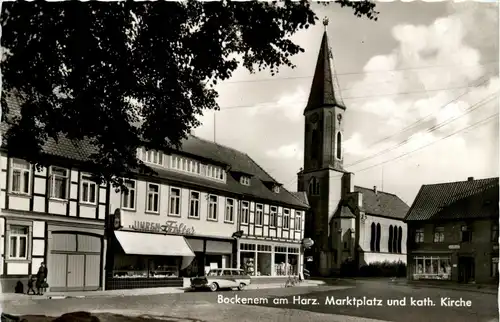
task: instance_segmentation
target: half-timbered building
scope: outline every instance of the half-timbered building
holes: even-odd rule
[[[0,246],[0,277],[2,292],[14,292],[16,284],[20,281],[26,286],[30,274],[36,274],[42,262],[46,264],[48,271],[47,281],[49,285],[49,291],[86,290],[102,290],[104,279],[104,255],[106,246],[104,238],[104,220],[108,212],[107,204],[108,190],[105,185],[98,185],[86,171],[84,164],[90,150],[88,145],[61,138],[58,144],[50,140],[44,147],[48,166],[36,168],[31,164],[10,154],[5,148],[0,151],[0,231],[1,235]],[[8,99],[11,116],[19,113],[19,105],[15,98]],[[7,129],[7,123],[2,121],[1,130],[3,134]]]

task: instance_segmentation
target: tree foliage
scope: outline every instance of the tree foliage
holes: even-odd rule
[[[6,142],[9,151],[38,165],[45,165],[42,148],[48,139],[58,140],[62,136],[75,141],[87,140],[94,148],[89,162],[99,179],[114,182],[130,169],[146,168],[136,157],[136,147],[144,145],[148,148],[166,150],[177,147],[192,129],[200,124],[196,118],[206,110],[219,109],[216,101],[217,93],[213,86],[219,81],[229,79],[240,63],[250,71],[268,69],[273,75],[277,73],[280,66],[294,67],[291,57],[305,50],[289,39],[297,31],[315,24],[317,17],[306,0],[277,2],[195,2],[5,2],[2,6],[2,44],[4,55],[1,66],[3,75],[2,110],[4,115],[8,113],[6,101],[13,92],[21,100],[21,118],[11,119]],[[352,8],[356,16],[377,19],[374,3],[337,0],[338,4]]]

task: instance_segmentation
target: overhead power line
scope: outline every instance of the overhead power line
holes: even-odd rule
[[[481,100],[473,105],[469,108],[464,113],[452,118],[450,118],[427,129],[424,133],[431,133],[468,114],[481,107],[485,104],[493,99],[498,93],[494,93]],[[371,159],[391,151],[407,144],[411,141],[411,136],[399,143],[395,146],[385,149],[379,152],[372,155],[356,161],[346,166],[346,167],[353,166]]]

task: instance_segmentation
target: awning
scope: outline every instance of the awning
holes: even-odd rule
[[[115,231],[115,236],[126,254],[135,255],[147,255],[170,256],[195,257],[195,254],[183,236],[141,233],[125,231]]]

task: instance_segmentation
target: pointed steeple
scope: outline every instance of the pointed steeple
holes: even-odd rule
[[[333,72],[334,67],[333,64],[333,57],[328,42],[327,28],[328,20],[326,17],[323,22],[325,29],[322,39],[321,46],[319,52],[314,76],[307,105],[303,113],[317,108],[326,107],[332,107],[337,106],[345,110],[345,106],[341,99],[338,83],[335,78]]]

